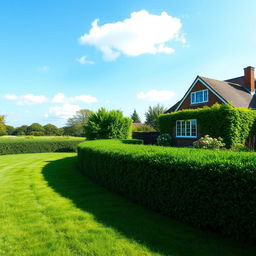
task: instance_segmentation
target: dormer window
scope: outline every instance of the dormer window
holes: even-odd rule
[[[191,93],[191,104],[196,104],[208,102],[208,89],[204,89],[206,90],[202,90],[194,92]]]

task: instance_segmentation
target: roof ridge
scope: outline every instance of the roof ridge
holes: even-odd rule
[[[217,81],[230,84],[238,85],[244,87],[242,84],[240,84],[228,81],[229,80],[222,80],[211,78],[206,77],[202,76],[198,76],[203,79],[205,78],[211,80]],[[237,78],[232,78],[235,79]],[[233,79],[228,79],[231,80]]]

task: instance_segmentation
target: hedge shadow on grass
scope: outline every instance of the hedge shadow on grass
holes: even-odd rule
[[[229,255],[235,256],[238,255],[256,255],[256,248],[233,240],[224,238],[216,234],[198,230],[166,217],[160,215],[133,203],[120,196],[110,192],[96,184],[92,182],[80,172],[77,166],[77,157],[68,157],[60,160],[49,162],[42,170],[43,175],[49,186],[62,196],[72,200],[76,207],[82,210],[93,214],[95,220],[107,227],[111,227],[126,237],[146,246],[153,252],[158,252],[164,255],[192,256]]]

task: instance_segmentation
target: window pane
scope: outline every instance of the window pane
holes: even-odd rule
[[[179,136],[181,136],[181,125],[180,121],[177,121],[177,125],[176,130],[177,128],[176,132],[176,135]]]
[[[191,136],[190,131],[190,125],[191,121],[186,121],[186,136]]]
[[[197,121],[195,120],[191,120],[191,136],[197,136],[196,132],[197,134],[196,130],[197,132],[197,126],[196,128],[197,124]]]
[[[208,100],[208,90],[205,90],[204,93],[204,102],[207,102]]]
[[[195,93],[192,93],[191,96],[192,97],[191,102],[194,103],[195,103],[196,99],[195,101],[195,95],[196,97]]]
[[[184,136],[185,136],[185,121],[181,121],[181,135]]]

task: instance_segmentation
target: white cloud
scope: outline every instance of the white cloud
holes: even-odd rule
[[[55,106],[50,108],[49,111],[50,114],[60,118],[63,119],[67,119],[75,115],[77,111],[79,111],[81,108],[77,105],[67,104],[65,104],[61,106]]]
[[[159,101],[157,102],[167,101],[171,99],[175,94],[173,91],[163,90],[157,90],[153,89],[147,92],[140,92],[137,94],[137,98],[139,99],[151,101]]]
[[[48,115],[47,113],[43,115],[45,117],[43,118],[48,118],[49,117],[49,113]]]
[[[67,97],[62,93],[58,93],[53,97],[52,102],[57,103],[73,103],[77,102],[86,103],[93,103],[98,101],[99,100],[95,97],[90,95],[80,95],[73,97]]]
[[[87,56],[83,56],[81,57],[76,59],[76,61],[83,65],[84,64],[94,64],[94,61],[89,60]]]
[[[49,66],[45,65],[40,67],[39,66],[39,71],[44,72],[48,72],[50,68]]]
[[[4,97],[5,99],[10,100],[17,101],[15,102],[19,105],[26,105],[41,104],[47,102],[47,98],[46,97],[42,95],[38,95],[28,94],[18,96],[14,94],[8,94],[4,95]]]
[[[91,28],[88,34],[85,34],[79,38],[81,44],[87,44],[92,45],[99,49],[103,53],[104,59],[109,61],[114,60],[121,54],[129,56],[136,56],[147,53],[149,54],[164,53],[173,53],[174,49],[165,44],[173,40],[178,41],[182,43],[186,42],[184,35],[181,31],[182,24],[180,19],[170,16],[165,12],[163,12],[159,15],[150,14],[145,9],[140,11],[131,13],[130,18],[118,22],[105,24],[101,26],[98,23],[98,19],[94,20]]]
[[[17,99],[17,95],[13,94],[8,94],[4,95],[4,98],[8,100],[16,100]]]

